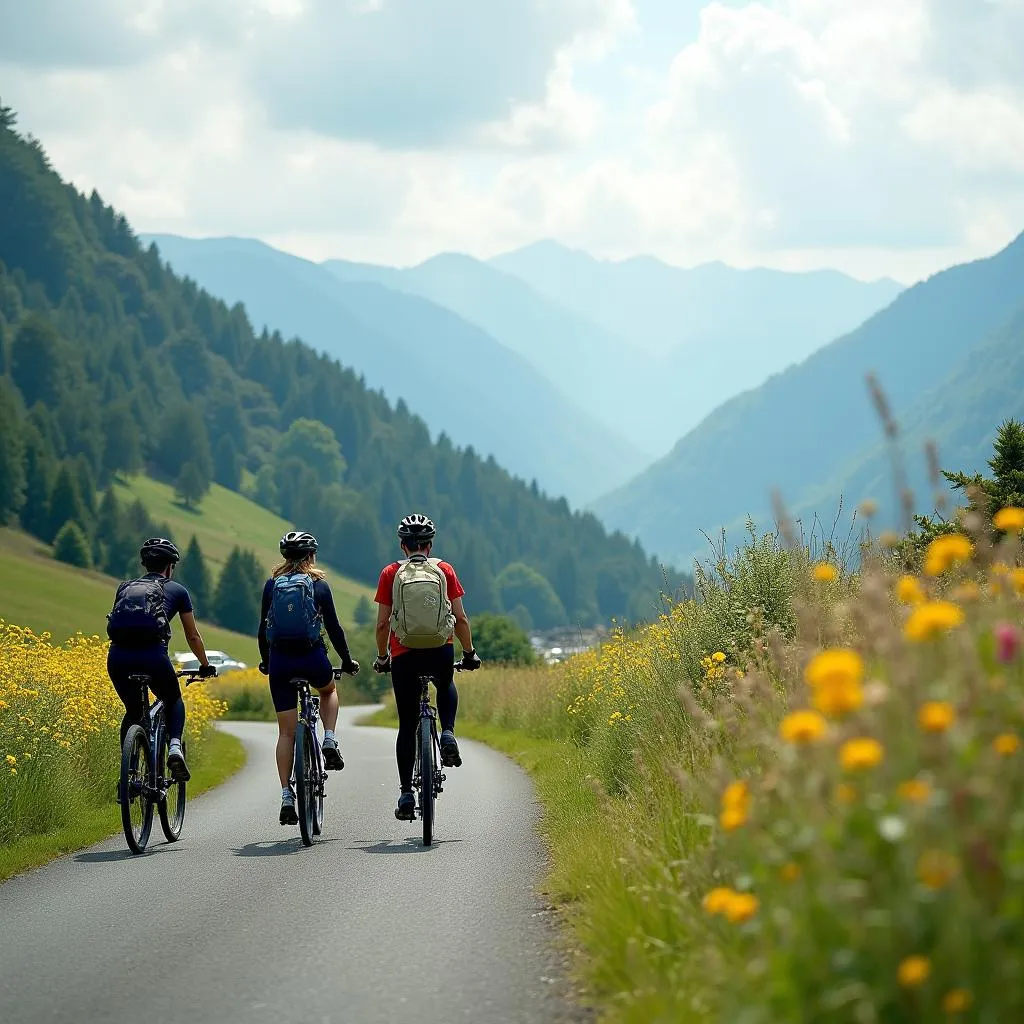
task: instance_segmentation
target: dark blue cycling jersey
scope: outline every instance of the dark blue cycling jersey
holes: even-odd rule
[[[172,579],[165,579],[161,573],[147,573],[140,579],[163,579],[163,600],[166,617],[169,625],[175,614],[193,612],[193,606],[189,592],[183,585]],[[169,639],[162,644],[164,650],[168,649]]]
[[[324,579],[314,579],[313,584],[315,603],[322,616],[324,628],[333,646],[342,660],[346,662],[350,660],[350,653],[345,633],[338,619],[330,586]],[[268,642],[266,621],[270,607],[275,579],[271,578],[266,581],[262,597],[258,639],[261,660],[265,664],[269,663],[270,650]]]

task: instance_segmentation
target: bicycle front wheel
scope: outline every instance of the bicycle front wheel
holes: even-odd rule
[[[124,833],[128,845],[133,854],[143,854],[151,833],[153,815],[153,801],[148,790],[152,780],[151,753],[148,737],[142,727],[136,724],[129,728],[123,744],[120,784],[121,814]]]
[[[435,797],[435,774],[436,770],[433,739],[430,719],[425,718],[420,721],[419,730],[421,792],[420,798],[424,845],[430,846],[433,840]]]
[[[184,779],[170,782],[163,799],[158,804],[159,813],[162,830],[169,844],[175,842],[180,838],[185,814],[186,796],[186,783]],[[167,779],[167,757],[169,749],[169,740],[165,731],[161,731],[157,764],[157,776],[162,786]],[[184,739],[182,745],[183,754],[187,752]]]
[[[300,721],[296,733],[294,763],[294,773],[296,789],[296,806],[302,843],[307,846],[311,846],[315,835],[314,826],[316,796],[315,789],[315,761],[312,749],[312,741],[307,724]]]

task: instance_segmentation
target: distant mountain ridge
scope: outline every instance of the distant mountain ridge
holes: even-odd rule
[[[791,510],[805,513],[834,511],[841,493],[848,503],[864,496],[885,499],[891,490],[879,424],[865,385],[865,374],[876,373],[898,420],[906,418],[917,443],[933,432],[959,446],[944,459],[983,450],[1000,419],[1013,412],[1007,394],[1024,387],[1019,359],[1009,359],[1009,351],[1023,340],[1018,315],[1024,308],[1024,235],[990,258],[952,267],[905,291],[889,307],[796,366],[722,405],[679,441],[668,455],[592,506],[610,525],[653,545],[677,565],[707,549],[701,531],[714,535],[721,526],[737,529],[748,514],[764,529],[773,525],[769,494],[777,487]],[[914,471],[923,508],[929,496],[921,493],[922,461],[918,454]],[[973,398],[965,403],[963,388],[970,380]]]
[[[548,241],[483,262],[461,254],[443,253],[413,267],[402,269],[332,260],[323,265],[344,281],[371,281],[426,298],[459,314],[526,358],[564,394],[644,451],[659,454],[719,403],[779,372],[844,331],[852,329],[896,295],[902,286],[888,281],[868,285],[831,270],[799,275],[767,270],[736,270],[719,263],[683,271],[646,255],[619,262],[604,261]]]
[[[452,311],[420,297],[389,286],[383,273],[375,280],[344,281],[325,268],[253,240],[232,238],[190,239],[167,235],[147,235],[177,272],[186,274],[226,302],[242,302],[254,322],[296,337],[341,360],[393,400],[403,399],[436,432],[446,432],[457,444],[470,445],[528,481],[535,478],[548,493],[567,496],[577,506],[596,496],[609,476],[621,482],[647,462],[649,458],[564,395],[528,361]]]

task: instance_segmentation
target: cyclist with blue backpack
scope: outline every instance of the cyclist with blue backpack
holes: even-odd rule
[[[340,658],[342,672],[355,676],[360,666],[351,657],[344,630],[338,619],[331,590],[324,573],[316,564],[317,540],[310,533],[293,531],[282,536],[279,546],[283,561],[275,567],[263,590],[258,640],[261,657],[260,671],[269,675],[269,684],[279,726],[276,759],[282,788],[281,825],[298,824],[294,793],[290,785],[297,721],[297,692],[293,679],[304,679],[321,694],[320,712],[325,732],[323,747],[324,767],[329,770],[343,770],[344,763],[335,734],[339,705],[328,653],[322,634],[324,629]]]
[[[187,643],[199,662],[201,677],[216,676],[216,668],[209,664],[202,638],[196,624],[190,595],[185,587],[171,578],[180,555],[176,546],[166,538],[150,538],[141,545],[140,560],[147,573],[141,577],[119,583],[107,624],[107,634],[111,641],[107,659],[107,671],[115,690],[125,707],[120,733],[122,745],[132,723],[140,721],[144,713],[139,686],[130,681],[133,675],[147,675],[150,680],[149,688],[164,704],[169,740],[168,769],[173,779],[186,781],[191,777],[184,758],[182,743],[186,714],[177,676],[168,654],[172,618],[178,614]]]

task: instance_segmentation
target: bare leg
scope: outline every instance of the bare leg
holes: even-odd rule
[[[339,703],[336,686],[333,682],[327,686],[318,690],[321,698],[320,705],[320,716],[325,730],[335,731],[339,712]]]
[[[295,735],[298,717],[297,708],[277,713],[279,732],[276,750],[276,760],[282,789],[289,787],[294,757]]]

